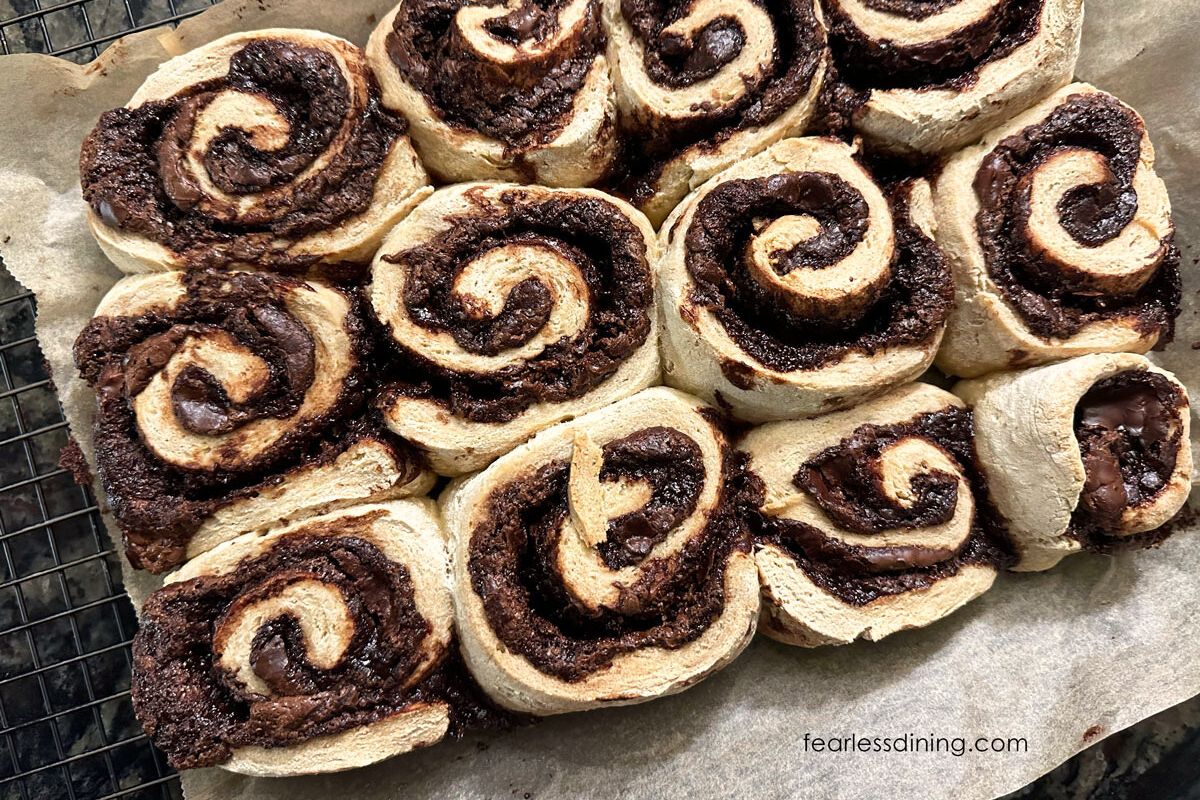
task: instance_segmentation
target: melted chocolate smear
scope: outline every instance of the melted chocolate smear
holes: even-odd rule
[[[943,325],[954,297],[950,271],[939,248],[910,220],[908,192],[912,183],[900,182],[891,193],[890,203],[894,221],[896,252],[892,280],[863,318],[836,325],[797,316],[750,275],[743,258],[754,228],[751,219],[809,212],[822,221],[823,233],[784,256],[783,268],[819,268],[827,258],[836,260],[851,252],[864,235],[869,221],[863,196],[840,178],[822,173],[789,173],[770,177],[726,182],[704,196],[687,231],[687,267],[694,282],[692,301],[709,308],[742,349],[765,367],[780,371],[813,370],[842,358],[849,352],[873,353],[886,347],[925,342]]]
[[[862,0],[864,5],[875,10],[905,17],[914,20],[923,20],[940,13],[962,2],[962,0]]]
[[[576,95],[583,86],[595,58],[603,53],[605,41],[597,3],[589,4],[582,32],[543,57],[523,58],[508,66],[481,60],[453,26],[457,10],[470,4],[467,0],[422,0],[401,5],[385,42],[390,59],[449,124],[491,136],[513,149],[525,149],[553,140],[567,122]],[[489,34],[511,45],[542,41],[557,33],[558,17],[567,4],[565,0],[528,0],[524,4],[484,25]]]
[[[739,509],[742,460],[726,458],[724,481],[726,496],[703,530],[671,556],[643,563],[638,579],[622,589],[616,607],[593,610],[581,606],[564,584],[557,566],[557,542],[567,511],[568,463],[552,463],[493,490],[488,499],[487,514],[472,535],[468,566],[474,591],[480,596],[489,625],[503,643],[545,673],[567,681],[579,681],[610,665],[617,656],[649,646],[675,650],[700,637],[720,614],[724,605],[724,571],[732,552],[749,552],[750,540]],[[671,436],[649,428],[622,441],[606,454],[614,460],[605,468],[631,475],[642,469],[655,483],[656,493],[677,506],[691,493],[690,482],[703,471],[703,464],[674,465],[670,471],[682,477],[678,486],[662,467],[662,451],[691,450]],[[639,451],[652,453],[651,463],[634,467]]]
[[[1181,399],[1179,391],[1170,381],[1155,373],[1130,371],[1099,381],[1083,396],[1076,408],[1075,431],[1084,464],[1086,477],[1078,511],[1098,527],[1112,529],[1117,526],[1124,511],[1152,501],[1166,486],[1175,468],[1181,434],[1175,427]]]
[[[830,28],[830,46],[837,69],[837,80],[860,92],[891,89],[964,89],[974,85],[979,70],[987,64],[1007,57],[1016,49],[1032,40],[1038,34],[1044,0],[1009,0],[997,3],[983,17],[940,40],[913,45],[900,45],[893,41],[872,39],[857,26],[838,0],[827,0],[825,6]],[[909,0],[866,0],[869,7],[914,20],[925,19],[950,7],[953,2]]]
[[[667,33],[645,15],[633,18],[633,24],[650,22],[634,30],[645,31],[657,30],[657,34],[647,40],[649,45],[644,52],[644,65],[650,78],[656,83],[675,88],[687,87],[711,77],[738,56],[744,46],[746,34],[737,20],[728,16],[715,18],[689,38],[677,33]],[[637,3],[626,0],[622,7],[637,7]]]
[[[334,227],[368,208],[380,168],[395,139],[405,131],[403,120],[381,109],[372,78],[367,106],[355,118],[344,146],[317,175],[290,185],[333,141],[350,109],[349,88],[332,54],[279,40],[263,39],[250,42],[231,57],[228,75],[190,87],[172,98],[105,112],[83,144],[79,165],[84,198],[107,225],[147,237],[179,254],[190,267],[226,267],[242,261],[281,271],[302,271],[315,261],[314,256],[293,256],[280,249],[278,242]],[[247,131],[227,126],[211,142],[202,159],[209,178],[220,189],[235,196],[274,190],[277,194],[241,222],[224,221],[198,207],[204,192],[183,165],[198,113],[224,90],[262,96],[289,123],[287,142],[278,149],[262,150],[254,146]]]
[[[137,396],[148,386],[153,377],[163,369],[191,332],[187,326],[174,326],[163,332],[150,336],[131,345],[127,351],[124,366],[124,393],[131,398]]]
[[[526,342],[545,326],[551,310],[550,290],[536,277],[525,280],[511,291],[499,316],[491,318],[453,292],[456,278],[468,264],[494,248],[515,244],[547,249],[576,265],[588,289],[588,318],[581,333],[549,343],[537,356],[486,375],[442,369],[392,339],[397,361],[388,372],[398,380],[389,391],[406,396],[428,397],[442,403],[456,416],[478,422],[504,422],[512,419],[537,401],[558,402],[582,396],[611,376],[648,337],[654,296],[642,232],[612,203],[592,198],[532,200],[519,191],[505,195],[506,213],[467,215],[455,219],[452,229],[435,241],[383,258],[409,271],[403,299],[411,319],[431,331],[448,332],[468,352],[493,355]]]
[[[514,9],[504,16],[490,20],[485,26],[489,33],[515,46],[526,40],[542,40],[552,33],[556,25],[556,17],[536,3],[531,2]]]
[[[934,443],[952,457],[970,483],[976,501],[970,536],[958,551],[933,547],[870,548],[844,543],[803,522],[764,515],[761,510],[766,490],[758,476],[751,476],[748,495],[753,503],[748,513],[752,529],[758,541],[775,544],[789,554],[812,581],[843,601],[862,606],[882,597],[928,588],[939,580],[956,574],[965,565],[980,564],[1002,569],[1014,561],[1001,517],[988,500],[986,481],[979,468],[974,448],[972,414],[966,409],[952,408],[924,415],[909,423],[886,426],[863,426],[843,445],[871,448],[912,435]],[[847,466],[842,458],[850,454],[839,445],[826,451],[800,469],[796,482],[813,496],[826,511],[843,517],[839,524],[868,533],[890,527],[886,519],[896,519],[895,527],[918,528],[944,521],[953,511],[955,500],[944,491],[944,478],[935,472],[917,486],[921,498],[911,512],[888,511],[891,500],[876,498],[878,480],[869,467]],[[809,480],[813,472],[826,472],[815,484]],[[831,487],[831,477],[839,481],[838,487]],[[855,499],[864,505],[850,509]]]
[[[215,435],[233,430],[245,420],[244,415],[234,410],[225,390],[215,377],[206,371],[190,364],[181,371],[172,385],[171,396],[174,415],[184,429],[202,435]]]
[[[1163,242],[1163,259],[1154,277],[1133,295],[1117,296],[1097,295],[1089,286],[1077,286],[1028,237],[1032,176],[1049,157],[1068,148],[1100,153],[1106,162],[1110,179],[1104,183],[1074,188],[1063,196],[1057,208],[1064,228],[1083,246],[1098,246],[1113,239],[1132,222],[1138,206],[1132,182],[1139,162],[1144,128],[1136,116],[1110,96],[1074,94],[1042,121],[1001,141],[982,163],[973,185],[981,207],[975,222],[990,277],[1032,331],[1045,338],[1068,338],[1093,321],[1134,317],[1145,334],[1161,333],[1160,345],[1170,341],[1180,302],[1179,253],[1172,240]]]
[[[815,16],[813,3],[802,0],[756,0],[771,17],[776,43],[772,62],[759,80],[747,80],[746,90],[738,100],[722,107],[703,106],[692,109],[693,114],[684,120],[643,124],[631,119],[623,120],[620,155],[606,183],[611,190],[641,205],[651,198],[664,165],[693,146],[714,150],[737,131],[762,126],[772,122],[806,95],[824,56],[825,44],[822,26]],[[710,77],[736,58],[744,46],[747,33],[732,17],[717,17],[688,41],[662,31],[689,12],[692,4],[686,0],[621,0],[621,14],[644,46],[647,75],[659,85],[682,89]]]
[[[1062,226],[1078,243],[1091,247],[1098,247],[1116,238],[1136,217],[1138,206],[1138,196],[1131,185],[1116,185],[1106,183],[1074,187],[1064,194],[1057,207]]]

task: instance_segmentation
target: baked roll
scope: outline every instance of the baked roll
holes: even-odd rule
[[[390,429],[421,447],[437,472],[453,476],[478,469],[550,424],[601,407],[657,382],[659,371],[652,263],[657,259],[654,233],[643,216],[626,203],[593,190],[478,183],[438,190],[389,235],[373,263],[369,299],[397,357],[396,379],[377,402]]]
[[[414,143],[425,165],[444,183],[486,179],[511,180],[555,186],[583,186],[596,182],[609,171],[616,149],[616,108],[604,47],[598,0],[564,0],[554,3],[448,0],[404,0],[374,29],[366,53],[380,82],[384,105],[409,119]]]
[[[939,154],[977,141],[983,133],[1036,103],[1071,80],[1078,59],[1084,0],[824,0],[835,73],[826,101],[835,125],[848,123],[881,148],[901,153]]]
[[[441,502],[450,540],[457,623],[465,662],[483,690],[501,707],[542,715],[641,702],[686,689],[733,659],[754,635],[758,606],[758,582],[748,535],[734,494],[739,466],[709,407],[672,389],[655,388],[547,430],[470,479],[451,485]]]
[[[456,722],[446,675],[457,658],[452,655],[453,614],[445,549],[435,505],[429,500],[404,500],[340,510],[260,535],[241,536],[190,561],[145,601],[133,647],[132,696],[137,717],[154,743],[177,769],[214,766],[253,776],[281,776],[338,771],[372,763],[442,740]]]
[[[1048,570],[1065,556],[1081,550],[1108,552],[1124,547],[1152,545],[1163,540],[1171,529],[1162,527],[1185,505],[1191,486],[1190,410],[1186,388],[1171,374],[1136,354],[1094,354],[1024,371],[997,374],[959,383],[954,391],[973,406],[977,450],[996,507],[1005,519],[1019,559],[1014,568],[1021,571]]]
[[[1154,152],[1140,115],[1114,97],[1085,84],[1073,84],[949,160],[935,185],[937,236],[951,262],[955,276],[957,302],[937,364],[948,373],[972,378],[997,369],[1034,365],[1091,352],[1145,352],[1171,338],[1180,302],[1179,258],[1166,188],[1154,170]]]
[[[124,537],[126,556],[137,567],[159,573],[242,533],[261,530],[304,515],[355,502],[425,493],[434,481],[416,451],[387,431],[365,402],[370,352],[360,305],[349,292],[318,283],[264,273],[197,271],[130,276],[115,284],[75,343],[76,366],[98,395],[94,437],[99,476]]]
[[[80,172],[89,225],[103,251],[119,268],[128,273],[198,268],[259,267],[280,272],[341,276],[362,269],[386,232],[428,192],[426,175],[408,141],[405,122],[379,106],[379,92],[361,50],[345,40],[313,30],[269,29],[228,35],[166,62],[142,84],[127,106],[104,113],[81,147]]]
[[[625,148],[616,171],[618,186],[657,226],[687,193],[722,170],[784,137],[801,134],[814,112],[827,66],[825,31],[815,0],[784,0],[776,4],[752,0],[601,0]]]
[[[667,383],[716,403],[747,422],[792,419],[847,407],[916,377],[930,365],[940,342],[953,293],[950,271],[933,240],[929,184],[922,180],[902,181],[886,189],[877,184],[846,144],[827,138],[788,139],[722,173],[680,204],[660,233],[664,252],[659,269],[665,330],[661,345]]]
[[[802,647],[848,643],[860,638],[875,641],[902,630],[925,626],[943,618],[989,589],[1007,558],[996,519],[985,501],[972,446],[971,414],[955,396],[927,384],[914,383],[853,409],[810,420],[767,424],[748,433],[740,445],[746,454],[758,512],[752,515],[763,600],[760,627],[771,638]]]

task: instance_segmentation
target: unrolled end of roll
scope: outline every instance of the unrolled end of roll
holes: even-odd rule
[[[1190,438],[1190,408],[1186,388],[1170,373],[1137,354],[1093,354],[1027,370],[1001,373],[959,383],[954,391],[973,407],[976,445],[995,506],[1003,516],[1018,557],[1013,569],[1030,572],[1052,568],[1065,556],[1079,551],[1108,552],[1160,543],[1171,532],[1170,521],[1182,509],[1190,493],[1193,462]]]

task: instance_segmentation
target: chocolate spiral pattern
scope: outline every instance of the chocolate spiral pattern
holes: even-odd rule
[[[1175,376],[1156,367],[1143,356],[1132,354],[1091,354],[1030,370],[1003,373],[960,383],[954,391],[976,407],[975,426],[981,464],[987,472],[996,506],[1006,519],[1020,559],[1014,568],[1022,571],[1047,569],[1079,549],[1100,552],[1156,544],[1172,532],[1167,524],[1187,501],[1191,479],[1190,413],[1186,389]]]
[[[365,407],[367,338],[358,302],[345,291],[293,278],[263,274],[197,271],[128,277],[111,290],[75,343],[75,359],[82,376],[96,390],[98,407],[94,433],[99,472],[125,540],[126,554],[136,566],[160,572],[233,536],[330,505],[425,491],[433,479],[412,449],[383,430],[381,422]]]
[[[718,172],[786,136],[801,133],[812,114],[826,67],[825,33],[814,0],[603,0],[618,106],[627,143],[618,184],[656,225],[691,190]]]
[[[385,105],[409,118],[416,147],[432,173],[447,182],[487,179],[518,180],[556,186],[591,185],[609,170],[615,151],[615,111],[597,0],[561,0],[513,3],[460,0],[404,0],[376,27],[366,52],[380,80]]]
[[[789,139],[718,176],[684,202],[664,227],[665,253],[660,268],[666,335],[662,343],[668,383],[729,408],[738,416],[751,421],[792,418],[845,407],[916,376],[932,363],[953,294],[950,272],[933,240],[929,188],[924,181],[903,181],[884,193],[846,144],[827,139]]]
[[[379,402],[389,428],[424,448],[437,471],[456,475],[477,469],[549,424],[605,405],[650,385],[658,376],[652,264],[656,254],[652,228],[634,208],[599,192],[498,184],[465,184],[439,190],[390,234],[373,265],[369,299],[378,318],[386,328],[398,363],[398,380]]]
[[[205,267],[251,266],[289,272],[346,272],[368,260],[384,234],[427,192],[425,174],[406,138],[404,121],[379,107],[378,89],[360,50],[342,39],[317,32],[279,29],[230,35],[167,62],[144,83],[127,106],[104,113],[82,147],[80,167],[83,194],[91,209],[90,225],[102,248],[125,272],[138,272]]]
[[[977,140],[981,133],[1031,105],[1070,80],[1078,54],[1084,1],[1080,0],[824,0],[835,73],[824,99],[831,125],[851,124],[885,149],[932,154],[946,152]]]
[[[748,533],[737,510],[738,463],[713,420],[711,409],[681,393],[658,387],[545,431],[442,499],[455,549],[452,555],[458,623],[466,663],[482,687],[500,706],[537,714],[559,713],[611,704],[629,704],[680,691],[734,658],[754,633],[758,586]]]
[[[912,384],[860,407],[809,421],[773,423],[751,432],[743,441],[753,482],[758,484],[756,524],[758,566],[763,579],[763,628],[772,639],[803,646],[846,643],[859,638],[876,640],[900,630],[932,624],[988,589],[1006,558],[998,543],[996,517],[987,504],[972,444],[971,415],[954,396],[928,385]]]
[[[336,512],[259,536],[243,536],[190,562],[144,603],[134,647],[133,698],[137,715],[150,737],[177,769],[219,765],[236,772],[268,776],[334,771],[363,765],[439,741],[451,728],[453,712],[446,674],[452,638],[452,601],[446,578],[446,555],[434,507],[429,501],[397,501]]]
[[[1143,351],[1169,339],[1179,308],[1179,259],[1166,189],[1154,171],[1154,154],[1140,116],[1115,98],[1083,84],[1066,88],[1042,105],[954,159],[938,183],[939,238],[958,263],[961,304],[953,316],[942,360],[951,372],[970,376],[1002,366],[1034,364],[1089,351]]]

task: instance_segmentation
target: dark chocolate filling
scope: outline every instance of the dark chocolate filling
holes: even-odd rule
[[[774,59],[762,78],[747,84],[745,93],[733,103],[719,107],[706,106],[693,108],[693,115],[684,120],[644,124],[632,119],[622,120],[624,146],[609,182],[618,192],[641,205],[655,193],[658,178],[665,164],[695,145],[714,150],[737,131],[767,125],[807,95],[825,53],[824,34],[811,2],[804,0],[753,0],[771,16],[776,40]],[[679,89],[711,77],[740,53],[747,34],[732,17],[718,17],[688,42],[677,35],[663,34],[664,29],[688,13],[692,4],[683,0],[621,0],[621,13],[644,48],[647,75],[660,85]]]
[[[641,563],[654,547],[694,511],[704,480],[701,451],[692,439],[674,429],[654,427],[606,445],[604,449],[604,463],[600,478],[604,481],[626,480],[647,482],[651,488],[651,499],[641,508],[608,522],[607,539],[599,545],[598,550],[604,563],[613,570]]]
[[[808,491],[819,505],[838,525],[857,533],[873,533],[900,528],[912,529],[928,527],[948,522],[956,510],[958,477],[936,470],[916,476],[911,483],[917,499],[909,506],[900,505],[884,491],[880,462],[882,451],[907,435],[902,425],[886,429],[880,426],[862,426],[850,437],[827,449],[802,465],[793,480],[795,487]]]
[[[582,31],[554,50],[536,58],[521,57],[513,63],[503,65],[481,60],[456,30],[454,20],[459,8],[475,4],[470,0],[423,0],[401,4],[386,41],[388,55],[405,79],[418,89],[447,123],[492,137],[513,148],[526,148],[545,143],[558,134],[566,124],[576,95],[583,86],[595,58],[603,53],[605,38],[600,23],[599,4],[591,1]],[[543,41],[558,32],[558,17],[568,0],[527,0],[519,7],[485,25],[490,34],[511,45]]]
[[[391,337],[399,362],[392,371],[399,379],[388,391],[406,396],[433,398],[445,404],[452,414],[477,422],[508,422],[537,401],[559,402],[583,396],[611,376],[648,337],[653,303],[652,281],[642,231],[611,202],[589,197],[535,199],[516,189],[503,195],[504,213],[467,214],[455,220],[452,228],[436,240],[383,258],[407,270],[404,301],[411,320],[432,331],[448,331],[467,352],[493,354],[526,342],[544,325],[550,312],[550,291],[533,277],[513,287],[499,316],[483,317],[462,303],[452,290],[456,277],[471,261],[492,249],[511,244],[545,247],[576,264],[589,290],[587,323],[577,335],[560,339],[529,360],[486,375],[442,369]]]
[[[940,88],[968,88],[974,84],[979,70],[987,64],[1004,58],[1037,36],[1044,0],[1001,0],[982,18],[942,39],[913,45],[902,45],[890,40],[875,40],[859,29],[838,0],[826,0],[825,6],[830,28],[830,46],[837,69],[837,78],[856,91],[868,93],[872,90]],[[867,6],[914,20],[922,20],[956,4],[952,0],[868,0]]]
[[[184,277],[188,295],[170,314],[152,313],[130,318],[97,316],[84,329],[75,342],[74,356],[82,377],[96,390],[98,406],[94,435],[100,477],[125,538],[126,554],[135,566],[159,572],[183,562],[189,537],[217,509],[284,481],[289,471],[309,465],[326,463],[363,438],[379,439],[391,446],[398,463],[409,465],[409,475],[415,477],[422,463],[409,446],[387,434],[377,416],[364,407],[365,376],[362,364],[371,354],[357,301],[345,323],[359,361],[343,386],[341,395],[326,414],[293,428],[262,457],[236,468],[199,472],[176,468],[158,459],[142,441],[131,401],[164,365],[189,333],[220,329],[268,363],[271,375],[265,389],[245,404],[232,404],[210,374],[198,368],[184,370],[172,388],[173,404],[183,426],[202,434],[230,430],[251,420],[269,417],[287,419],[296,413],[313,378],[312,337],[284,308],[284,291],[297,283],[296,279],[264,274],[194,271]]]
[[[1126,371],[1097,382],[1081,399],[1076,407],[1075,432],[1085,470],[1085,484],[1068,534],[1097,549],[1105,549],[1117,542],[1105,533],[1117,527],[1124,511],[1153,501],[1167,485],[1175,468],[1181,441],[1181,431],[1176,423],[1181,409],[1186,409],[1187,401],[1175,385],[1159,374],[1145,371]]]
[[[1135,115],[1110,96],[1073,94],[1044,120],[1002,140],[985,159],[976,176],[974,188],[981,207],[975,222],[989,274],[1005,297],[1033,332],[1045,338],[1067,338],[1094,321],[1123,318],[1134,318],[1142,332],[1160,335],[1160,345],[1170,341],[1181,298],[1178,250],[1172,238],[1162,243],[1162,261],[1154,276],[1133,295],[1103,295],[1075,285],[1028,237],[1032,176],[1048,158],[1066,149],[1078,148],[1102,154],[1109,168],[1109,181],[1077,188],[1065,194],[1058,208],[1064,228],[1083,246],[1098,246],[1116,237],[1133,220],[1138,205],[1132,182],[1140,159],[1143,125]]]
[[[697,444],[681,432],[651,427],[606,445],[602,478],[621,477],[649,480],[654,497],[643,511],[610,522],[609,539],[600,548],[620,555],[619,564],[642,563],[640,577],[622,589],[616,607],[593,610],[581,604],[564,584],[556,564],[557,542],[568,511],[568,463],[556,461],[492,490],[487,501],[487,514],[471,535],[468,571],[492,631],[506,646],[545,673],[567,681],[579,681],[610,665],[617,656],[646,647],[677,649],[698,638],[720,615],[725,604],[724,573],[731,553],[749,551],[750,541],[733,496],[742,468],[740,462],[729,456],[724,466],[723,500],[702,531],[671,556],[645,561],[652,544],[630,548],[620,534],[638,514],[650,521],[650,537],[659,540],[694,507],[704,471]]]
[[[957,478],[935,470],[913,482],[919,497],[911,509],[904,509],[882,493],[877,455],[886,445],[908,436],[926,439],[947,453],[969,481],[976,501],[970,537],[958,550],[917,546],[870,548],[842,542],[803,522],[752,512],[751,522],[759,541],[776,545],[791,556],[808,577],[827,592],[852,605],[865,605],[881,597],[924,589],[970,565],[986,565],[1001,569],[1012,562],[1000,517],[987,500],[986,485],[974,453],[971,412],[957,407],[920,416],[912,422],[892,425],[862,425],[847,439],[819,454],[801,467],[795,480],[838,523],[856,532],[871,533],[887,529],[918,529],[942,523],[953,515],[957,498]],[[761,481],[755,478],[758,507],[765,496]]]
[[[962,0],[863,0],[863,5],[876,10],[905,17],[914,20],[923,20],[940,13],[958,4]]]
[[[432,627],[416,607],[410,573],[356,532],[370,524],[370,517],[338,523],[341,537],[313,527],[279,539],[267,553],[238,565],[237,570],[218,576],[205,576],[169,585],[152,594],[143,607],[133,651],[132,693],[138,720],[176,769],[218,765],[228,760],[235,748],[250,746],[280,747],[365,725],[420,703],[449,703],[451,711],[451,735],[460,737],[467,728],[507,723],[507,715],[494,709],[468,677],[453,646],[440,665],[414,686],[406,685],[424,657],[421,648]],[[333,668],[317,668],[309,661],[299,621],[291,614],[274,618],[257,631],[251,643],[250,667],[275,695],[267,698],[250,692],[217,662],[213,638],[223,619],[302,580],[314,580],[341,591],[355,629],[345,652]]]
[[[836,324],[799,317],[753,278],[744,260],[748,244],[755,232],[754,221],[792,214],[814,214],[822,224],[822,233],[786,257],[783,263],[816,269],[848,253],[863,235],[869,223],[863,196],[840,178],[822,173],[788,173],[769,177],[728,181],[709,192],[699,204],[688,230],[686,264],[694,284],[692,300],[711,310],[732,338],[748,355],[772,370],[789,371],[816,369],[840,359],[851,352],[874,353],[887,347],[927,342],[944,323],[954,296],[950,272],[938,247],[912,221],[909,214],[910,183],[900,183],[890,194],[896,241],[891,281],[862,318]]]
[[[306,269],[318,257],[290,255],[279,249],[279,239],[292,240],[333,227],[368,208],[381,166],[397,137],[405,131],[404,121],[382,110],[372,76],[369,102],[356,118],[345,144],[320,173],[286,188],[330,146],[350,110],[350,90],[332,54],[272,38],[250,42],[231,57],[228,75],[193,86],[171,98],[105,112],[82,146],[80,170],[84,199],[107,225],[149,238],[178,254],[189,267],[225,267],[242,261],[286,272]],[[202,162],[216,187],[235,196],[278,190],[279,195],[242,221],[225,221],[210,215],[201,207],[202,191],[183,165],[198,113],[224,90],[257,95],[272,104],[289,124],[288,141],[278,150],[259,150],[241,128],[226,128],[212,140]]]

